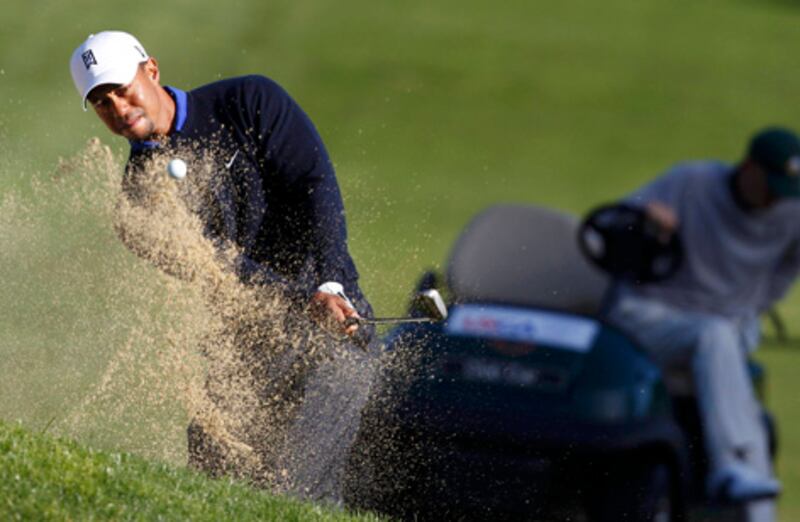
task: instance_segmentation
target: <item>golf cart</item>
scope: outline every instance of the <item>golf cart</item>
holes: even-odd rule
[[[559,520],[621,521],[732,520],[736,507],[714,505],[704,496],[705,458],[698,415],[690,381],[676,371],[669,381],[630,337],[603,321],[603,311],[620,280],[653,281],[670,276],[682,259],[678,238],[665,243],[657,239],[640,210],[623,206],[602,207],[581,223],[571,215],[535,206],[493,206],[474,218],[452,248],[443,282],[431,272],[420,278],[418,292],[438,287],[449,296],[449,317],[445,322],[402,325],[389,332],[384,342],[397,361],[387,367],[384,386],[377,391],[363,419],[358,442],[351,457],[345,501],[351,505],[407,520]],[[750,364],[756,389],[761,393],[764,376],[760,366]],[[765,419],[774,452],[774,429],[769,415]]]

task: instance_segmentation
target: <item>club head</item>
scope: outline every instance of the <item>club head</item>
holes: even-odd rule
[[[434,289],[430,289],[419,292],[416,296],[415,304],[425,313],[427,317],[434,321],[442,321],[448,318],[448,313],[447,308],[439,292]]]

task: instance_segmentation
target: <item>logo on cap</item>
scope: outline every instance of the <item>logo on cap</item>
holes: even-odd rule
[[[786,167],[786,171],[789,176],[797,177],[800,173],[800,156],[792,156],[787,160]]]
[[[81,54],[82,59],[85,66],[87,70],[93,65],[97,65],[97,62],[92,50],[91,49]]]

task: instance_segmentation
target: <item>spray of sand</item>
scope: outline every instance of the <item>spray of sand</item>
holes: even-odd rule
[[[243,284],[231,268],[238,253],[233,245],[214,243],[204,235],[204,221],[215,182],[213,163],[202,151],[171,151],[189,162],[190,176],[178,183],[166,175],[167,156],[154,156],[125,196],[121,192],[121,160],[94,138],[82,153],[62,162],[52,178],[32,184],[32,195],[7,194],[0,204],[0,277],[16,278],[19,294],[55,299],[66,294],[69,307],[50,317],[55,326],[43,351],[63,354],[63,359],[43,357],[34,364],[53,386],[62,386],[62,402],[41,411],[56,432],[168,460],[181,460],[183,427],[190,422],[190,463],[213,474],[231,473],[275,490],[315,498],[335,498],[347,447],[352,439],[375,372],[375,360],[313,324],[276,287]],[[24,358],[43,350],[19,340],[18,346],[4,347],[8,355]],[[54,244],[69,245],[59,259],[43,253]],[[5,403],[3,417],[25,417]],[[54,382],[52,372],[60,369],[70,375]],[[18,278],[20,262],[33,277]],[[35,375],[15,385],[30,388]]]

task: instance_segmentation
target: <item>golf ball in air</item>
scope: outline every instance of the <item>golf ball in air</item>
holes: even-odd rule
[[[167,170],[170,176],[175,179],[182,179],[186,177],[187,171],[187,165],[182,159],[176,158],[170,161],[167,166]]]

